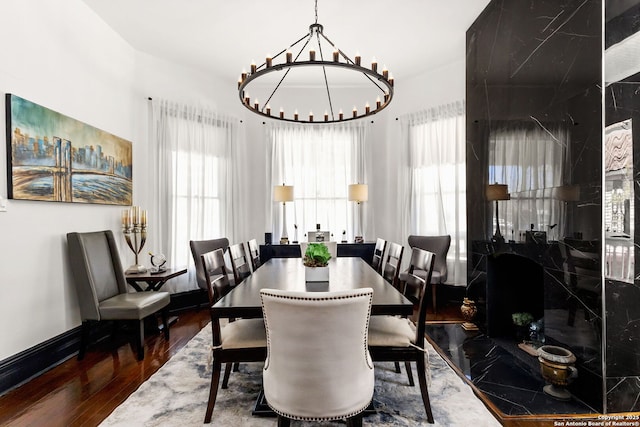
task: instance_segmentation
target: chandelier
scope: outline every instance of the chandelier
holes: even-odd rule
[[[361,56],[357,54],[353,60],[340,49],[324,34],[322,25],[318,23],[317,0],[315,0],[315,22],[309,26],[309,32],[273,56],[267,55],[264,62],[258,66],[253,62],[250,66],[250,71],[243,70],[238,81],[239,98],[243,105],[252,112],[269,118],[283,121],[305,123],[334,123],[363,118],[378,113],[388,106],[393,97],[394,87],[394,80],[385,66],[379,73],[377,62],[374,57],[369,67],[363,66]],[[281,107],[279,111],[272,111],[270,101],[274,100],[277,92],[283,88],[283,84],[292,70],[301,68],[309,68],[322,70],[315,75],[320,83],[315,86],[323,88],[314,94],[315,107],[321,106],[325,109],[323,116],[315,116],[312,110],[301,112],[297,109],[285,109]],[[369,100],[363,99],[353,104],[353,109],[346,111],[342,108],[351,108],[351,104],[347,105],[334,105],[340,93],[335,82],[332,90],[329,81],[339,72],[330,70],[347,71],[352,82],[357,77],[369,88],[375,101],[370,104]],[[264,92],[265,102],[261,103],[257,98],[251,99],[248,86],[253,83],[251,90],[258,88]],[[307,93],[300,92],[297,100],[310,98]],[[324,57],[330,49],[332,55]]]

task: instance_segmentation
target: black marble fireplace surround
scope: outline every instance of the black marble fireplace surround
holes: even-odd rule
[[[640,268],[634,267],[633,284],[605,278],[603,255],[603,128],[607,124],[633,117],[633,147],[635,192],[634,241],[640,243],[640,179],[638,173],[640,163],[640,113],[640,87],[637,76],[607,86],[603,106],[602,45],[602,0],[539,0],[531,1],[493,0],[467,31],[467,157],[468,296],[477,301],[480,335],[470,337],[442,329],[429,330],[445,344],[454,336],[458,336],[461,347],[472,349],[473,358],[467,376],[486,381],[489,370],[482,371],[497,354],[504,354],[516,361],[531,360],[521,354],[509,322],[510,313],[526,310],[543,319],[546,342],[568,348],[577,358],[578,377],[568,388],[574,396],[573,406],[558,402],[558,409],[545,412],[546,398],[542,398],[538,413],[605,412],[640,412]],[[491,240],[494,222],[492,204],[484,196],[493,167],[490,152],[491,135],[504,123],[566,129],[569,136],[565,146],[568,162],[556,165],[562,176],[561,186],[578,186],[580,198],[565,201],[558,217],[558,234],[544,241],[509,241],[515,234],[508,223],[502,223],[507,242]],[[640,29],[640,6],[621,0],[606,16],[607,45],[615,43]],[[499,203],[516,212],[525,210],[524,202],[530,194],[515,194],[510,199]],[[554,194],[554,188],[535,188],[530,193],[542,198]],[[507,378],[491,378],[489,383],[498,384]],[[535,377],[537,368],[530,366],[529,373]],[[503,370],[516,369],[520,361]],[[633,252],[638,259],[637,243]],[[483,348],[492,350],[483,356]],[[504,408],[517,414],[518,409]]]

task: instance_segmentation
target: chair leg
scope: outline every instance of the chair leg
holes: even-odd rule
[[[80,346],[78,354],[78,360],[82,360],[84,357],[89,342],[91,325],[90,321],[86,320],[82,322]]]
[[[227,389],[228,387],[228,383],[231,371],[232,371],[232,363],[226,363],[225,366],[225,370],[222,383],[222,389]]]
[[[138,360],[144,360],[144,319],[140,319],[137,323],[136,339],[136,343],[137,355]]]
[[[161,317],[162,315],[163,331],[165,339],[165,340],[169,340],[170,336],[169,332],[168,315],[168,311],[166,307],[162,310]]]
[[[277,426],[280,427],[290,427],[290,422],[291,420],[283,416],[279,415],[278,414],[278,419]]]
[[[395,371],[396,373],[400,373],[401,371],[400,365],[398,361],[396,361],[395,363],[394,361]]]
[[[405,366],[410,387],[411,386],[415,386],[414,380],[413,378],[411,365],[409,361],[405,361]]]
[[[240,364],[239,362],[235,362],[233,365],[233,372],[239,372],[239,368]]]
[[[212,414],[215,405],[220,377],[221,369],[221,363],[214,358],[212,373],[210,389],[209,397],[205,417],[204,423],[208,424],[211,422]]]
[[[433,424],[434,422],[433,416],[431,408],[426,379],[426,368],[424,360],[424,356],[421,351],[418,356],[417,363],[417,371],[418,379],[421,391],[423,402],[425,409],[428,423]]]
[[[360,413],[347,419],[346,422],[347,427],[362,427],[363,425],[363,414],[362,412]]]

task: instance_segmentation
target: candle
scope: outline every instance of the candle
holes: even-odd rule
[[[368,114],[370,113],[370,107],[368,103],[368,101],[365,106],[365,113]]]
[[[121,222],[122,222],[122,226],[126,228],[129,226],[129,210],[127,209],[122,211]]]
[[[298,114],[297,110],[295,110],[294,115],[294,120],[296,120],[297,122],[298,118]]]
[[[388,69],[387,71],[386,66],[383,66],[383,68],[382,73],[384,78],[388,80],[389,74]]]
[[[257,98],[254,102],[254,107],[257,111],[259,108],[259,103]]]
[[[291,63],[292,61],[292,53],[288,51],[286,53],[286,61],[287,63]]]
[[[388,102],[389,96],[388,92],[387,94],[386,92],[384,96],[385,103]]]
[[[371,66],[372,71],[377,72],[377,63],[375,57],[374,57],[372,61]]]
[[[353,118],[356,118],[357,116],[357,109],[354,105],[353,112]]]
[[[140,220],[140,209],[138,206],[134,206],[133,209],[133,221],[134,225],[138,225]]]
[[[379,95],[376,100],[376,107],[378,110],[381,106],[381,101]]]
[[[243,81],[245,80],[247,76],[247,73],[244,69],[241,74],[241,81],[245,82]]]
[[[310,61],[315,61],[315,50],[311,50],[310,49],[309,54]]]
[[[257,68],[255,63],[253,60],[250,66],[251,71],[251,75],[252,74],[256,73]]]
[[[355,64],[359,66],[361,65],[361,56],[358,54],[356,54],[355,59]]]
[[[279,116],[282,120],[284,117],[284,113],[283,108],[281,108],[279,114]]]
[[[239,90],[241,83],[242,85],[242,78],[241,76],[238,80],[238,88]]]
[[[343,113],[342,109],[340,109],[339,114],[339,120],[343,120]]]
[[[249,107],[250,103],[250,97],[246,96],[245,99],[246,106],[247,104]]]
[[[266,109],[266,113],[267,115],[271,115],[271,109],[269,104],[267,104]]]
[[[313,122],[313,114],[312,110],[309,114],[309,121],[312,122]]]
[[[339,52],[338,50],[334,50],[333,53],[333,61],[335,62],[339,62]]]
[[[327,111],[325,111],[324,116],[324,121],[327,122],[328,120],[328,115]]]
[[[141,222],[143,226],[146,226],[147,224],[147,210],[142,210],[141,217]]]
[[[393,88],[394,84],[394,80],[393,76],[390,76],[388,80],[389,83]]]
[[[268,68],[272,66],[272,57],[269,55],[267,55],[266,60],[266,67]]]

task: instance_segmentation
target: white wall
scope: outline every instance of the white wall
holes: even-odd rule
[[[5,0],[0,3],[0,43],[3,59],[0,63],[0,92],[14,94],[129,140],[133,140],[135,161],[141,155],[134,133],[132,94],[134,70],[134,51],[79,0]],[[26,349],[71,329],[80,323],[75,292],[67,264],[66,249],[66,232],[117,228],[120,208],[112,206],[10,200],[6,202],[7,212],[0,212],[0,346],[0,360]],[[2,156],[0,164],[0,195],[7,197],[6,157]],[[5,115],[1,114],[0,128],[5,129]],[[1,145],[6,146],[4,130]],[[139,172],[134,170],[134,182]]]
[[[149,96],[219,109],[240,118],[242,132],[236,148],[243,155],[237,171],[243,178],[240,186],[243,215],[248,218],[236,233],[235,241],[244,241],[253,237],[263,242],[264,232],[270,230],[271,216],[266,159],[268,147],[261,118],[246,111],[239,103],[235,81],[227,82],[210,73],[167,62],[134,50],[109,28],[81,0],[5,0],[0,3],[0,16],[5,18],[0,26],[0,43],[4,59],[0,64],[0,92],[14,94],[132,141],[134,149],[134,204],[150,206],[149,150],[153,149],[154,142],[149,140]],[[9,200],[6,211],[0,213],[0,361],[78,326],[80,321],[75,292],[66,257],[66,232],[111,229],[118,233],[121,207],[109,206]],[[394,101],[386,111],[372,117],[376,123],[370,124],[373,171],[368,207],[370,220],[364,235],[371,239],[377,236],[399,240],[398,205],[392,201],[397,191],[398,145],[396,116],[464,98],[464,52],[460,53],[460,61],[427,74],[404,82],[397,79]],[[0,156],[0,195],[6,199],[6,164],[4,156]],[[125,266],[132,262],[131,252],[121,244],[121,254]],[[4,113],[0,119],[0,127],[4,128]]]

